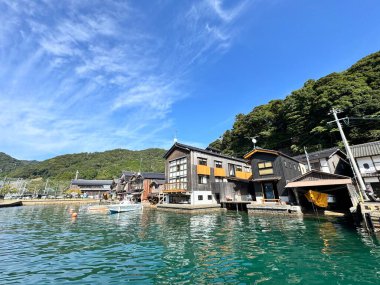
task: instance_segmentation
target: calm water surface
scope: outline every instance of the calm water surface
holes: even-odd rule
[[[195,215],[171,213],[144,209],[141,213],[112,215],[87,213],[83,207],[79,209],[79,216],[76,220],[71,219],[68,206],[23,206],[25,207],[0,209],[0,284],[220,284],[380,284],[380,246],[378,240],[347,226],[336,220],[324,220],[319,222],[313,219],[270,217],[255,217],[233,212]]]

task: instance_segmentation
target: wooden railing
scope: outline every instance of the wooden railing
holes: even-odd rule
[[[187,191],[187,182],[176,182],[172,183],[168,183],[164,184],[164,188],[163,193],[182,193]]]

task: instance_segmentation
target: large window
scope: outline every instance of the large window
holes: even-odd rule
[[[169,162],[169,183],[173,183],[174,187],[174,188],[187,189],[187,159],[185,156],[184,158],[180,158]]]
[[[207,166],[207,159],[205,158],[198,157],[198,165],[203,165]]]
[[[272,162],[268,161],[264,162],[262,162],[258,163],[259,175],[268,175],[273,174],[273,167]]]

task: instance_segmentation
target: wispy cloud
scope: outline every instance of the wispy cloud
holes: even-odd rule
[[[2,0],[0,4],[0,13],[3,23],[0,29],[0,59],[2,66],[0,73],[0,108],[5,111],[0,113],[1,140],[0,149],[22,159],[42,158],[68,152],[93,151],[121,147],[137,149],[153,146],[166,147],[167,130],[171,128],[174,119],[170,115],[174,105],[191,94],[191,73],[211,56],[221,54],[229,48],[237,32],[233,23],[244,11],[245,1],[226,8],[222,1],[203,0],[188,5],[175,3],[177,17],[158,22],[157,8],[147,9],[132,2],[118,1],[65,1],[65,3],[45,1],[19,1]],[[165,11],[165,4],[160,4],[158,11]]]

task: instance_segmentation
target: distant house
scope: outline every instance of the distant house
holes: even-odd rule
[[[367,189],[372,189],[377,196],[380,197],[380,141],[375,141],[377,142],[373,142],[357,145],[351,146],[351,150],[359,168],[361,174],[366,185]]]
[[[148,200],[153,197],[158,196],[159,190],[163,190],[163,185],[165,182],[165,173],[145,172],[140,173],[138,172],[132,172],[126,171],[122,173],[122,174],[116,187],[116,192],[119,196],[123,196],[126,194],[134,194],[138,196],[138,199],[142,198],[142,201]]]
[[[309,153],[308,152],[308,156],[311,167],[312,168],[308,170],[315,170],[333,174],[352,176],[351,166],[347,160],[347,155],[338,148],[334,147],[335,148],[331,148]],[[293,158],[301,162],[307,166],[307,159],[305,154],[304,154],[293,157]]]
[[[96,198],[100,198],[104,193],[108,193],[111,189],[111,185],[113,184],[113,180],[93,180],[79,179],[75,179],[71,181],[71,185],[70,188],[73,189],[78,189],[80,190],[82,194],[87,193],[88,196]]]
[[[210,148],[204,149],[182,144],[176,142],[163,157],[166,159],[165,166],[166,184],[163,192],[165,196],[165,203],[176,204],[190,204],[192,205],[219,204],[223,201],[252,201],[253,188],[250,190],[251,168],[244,159],[237,158],[222,154],[218,151]]]
[[[295,197],[284,188],[288,181],[305,173],[307,168],[298,160],[278,151],[258,148],[256,148],[245,155],[244,158],[250,161],[252,171],[255,196],[255,200],[259,203],[271,202],[281,200],[285,202],[296,202]]]

